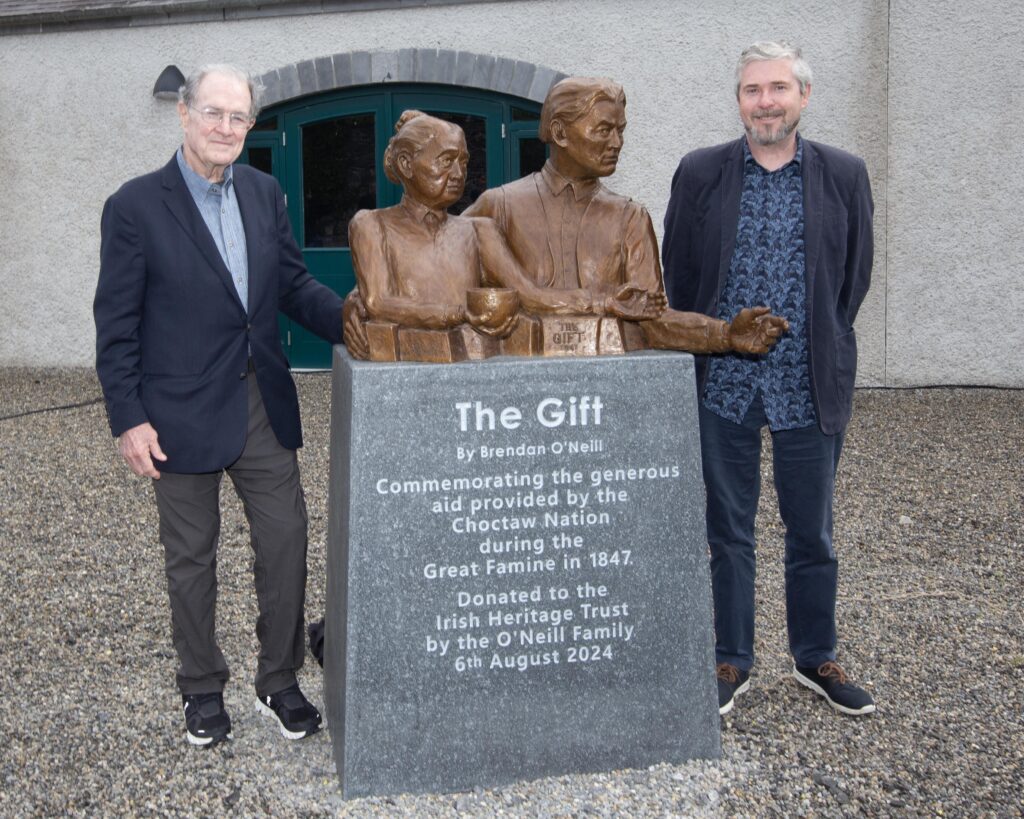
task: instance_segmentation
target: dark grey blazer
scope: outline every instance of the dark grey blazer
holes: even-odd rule
[[[872,214],[873,204],[865,162],[847,152],[804,139],[802,165],[804,199],[806,280],[811,392],[821,431],[831,435],[843,430],[850,417],[857,359],[853,321],[869,287],[873,256]],[[743,177],[743,137],[736,141],[693,151],[682,158],[673,178],[662,249],[665,284],[670,305],[675,309],[716,315],[735,245]],[[697,379],[700,388],[706,374],[706,357],[697,357]]]

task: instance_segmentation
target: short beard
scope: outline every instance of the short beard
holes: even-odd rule
[[[768,146],[780,143],[792,134],[799,124],[799,116],[794,122],[790,123],[783,122],[775,131],[770,131],[766,134],[758,131],[756,118],[752,125],[746,127],[746,131],[751,140],[756,144],[762,146]]]

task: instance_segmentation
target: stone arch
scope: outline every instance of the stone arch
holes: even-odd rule
[[[549,68],[518,60],[449,49],[406,48],[395,50],[345,52],[292,63],[264,73],[257,78],[264,88],[262,105],[266,107],[299,97],[353,86],[398,82],[415,82],[452,85],[498,92],[542,103],[550,86],[568,75]]]

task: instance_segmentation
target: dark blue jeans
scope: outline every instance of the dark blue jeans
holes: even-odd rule
[[[832,504],[835,477],[844,434],[826,435],[815,425],[805,428],[772,432],[773,471],[780,512],[785,528],[785,581],[789,648],[798,667],[817,666],[836,657],[835,607],[837,584],[837,562],[832,542],[833,519]],[[703,470],[707,493],[707,524],[715,613],[716,659],[748,671],[754,663],[755,551],[754,525],[760,490],[761,429],[767,422],[759,394],[739,425],[700,406],[700,420]]]

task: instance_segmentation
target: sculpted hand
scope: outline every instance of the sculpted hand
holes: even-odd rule
[[[519,319],[519,313],[515,312],[503,318],[501,314],[489,311],[477,314],[466,308],[465,319],[478,331],[489,336],[501,338],[507,337],[514,329]]]
[[[343,329],[343,341],[350,355],[355,359],[365,360],[369,359],[369,348],[368,339],[363,322],[368,318],[361,300],[356,295],[356,291],[352,291],[345,300],[342,313]]]
[[[146,422],[122,432],[118,439],[118,446],[119,452],[136,475],[158,479],[162,476],[153,463],[154,458],[160,461],[166,461],[167,457],[159,446],[157,433],[150,423]]]
[[[660,291],[648,291],[636,285],[626,284],[620,287],[614,296],[608,297],[605,301],[604,307],[607,314],[628,320],[640,321],[656,319],[663,313],[667,306],[667,299],[664,293]]]
[[[763,354],[768,352],[782,334],[790,329],[788,321],[784,318],[770,314],[768,307],[760,306],[752,308],[743,308],[734,318],[728,327],[728,338],[733,351],[752,354]]]

